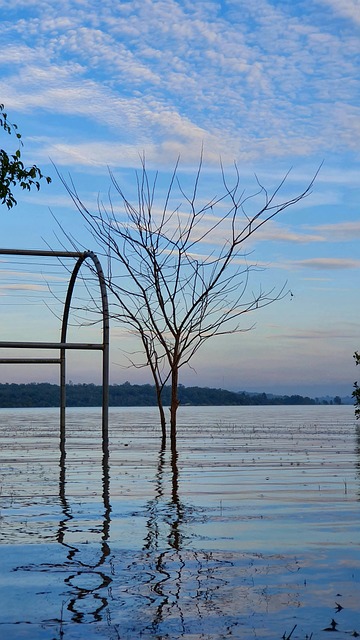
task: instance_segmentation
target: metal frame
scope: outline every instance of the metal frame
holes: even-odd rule
[[[63,313],[60,343],[32,342],[8,342],[0,341],[0,348],[23,349],[59,349],[61,355],[57,358],[0,358],[0,364],[60,364],[60,449],[65,452],[65,422],[66,400],[66,349],[101,350],[103,355],[102,370],[102,439],[104,452],[108,450],[108,416],[109,394],[109,314],[108,301],[104,274],[99,259],[93,251],[77,252],[24,250],[11,249],[0,249],[0,255],[31,256],[42,257],[77,258],[69,283]],[[79,270],[83,262],[88,259],[92,261],[99,281],[102,305],[102,343],[70,343],[66,342],[69,315],[72,295]]]

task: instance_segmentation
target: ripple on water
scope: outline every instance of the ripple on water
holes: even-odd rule
[[[291,639],[327,638],[334,618],[335,629],[347,637],[360,630],[358,604],[360,600],[359,509],[360,434],[354,423],[352,407],[183,407],[180,412],[177,454],[161,449],[156,409],[110,409],[110,461],[102,459],[100,410],[68,410],[66,456],[60,459],[57,410],[1,410],[0,439],[1,454],[0,569],[0,636],[9,640],[28,639],[159,638],[280,638],[292,631]]]

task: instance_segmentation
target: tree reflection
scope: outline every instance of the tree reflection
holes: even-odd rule
[[[142,439],[139,447],[140,455],[134,450],[125,461],[122,456],[111,482],[114,498],[120,502],[121,516],[114,516],[110,501],[110,480],[109,447],[104,447],[102,459],[91,452],[91,471],[99,472],[98,497],[93,504],[89,495],[80,505],[71,482],[83,492],[88,466],[83,472],[79,459],[74,463],[70,452],[66,453],[65,446],[60,447],[59,476],[55,475],[56,510],[61,513],[55,523],[56,545],[52,544],[51,558],[57,557],[57,562],[38,562],[18,569],[29,571],[42,571],[44,581],[61,577],[53,589],[49,585],[46,592],[49,599],[45,615],[38,606],[41,628],[56,626],[58,640],[75,637],[119,639],[124,638],[150,638],[178,640],[187,637],[206,638],[236,635],[235,626],[249,624],[249,619],[261,622],[261,618],[286,607],[301,608],[303,599],[300,589],[302,578],[287,578],[298,573],[297,560],[289,561],[288,555],[247,552],[224,543],[217,545],[217,522],[221,531],[230,518],[211,501],[206,507],[193,507],[186,498],[185,462],[182,458],[182,449],[173,442],[166,447],[162,441],[156,456],[147,451],[150,463],[140,470],[140,466],[146,458]],[[143,492],[152,480],[152,496],[147,500]],[[141,494],[129,495],[132,481]],[[51,619],[44,619],[51,606],[54,610]],[[357,430],[358,448],[360,453],[360,432]],[[53,527],[48,538],[54,543]],[[124,474],[121,466],[124,461],[127,465]],[[115,535],[115,527],[122,532]]]
[[[360,479],[360,424],[356,424],[355,431],[356,436],[355,451],[356,456],[355,461],[355,466],[357,470],[357,473]],[[360,490],[358,490],[359,500],[360,498]]]
[[[159,539],[165,522],[167,529],[165,535],[170,548],[180,551],[182,539],[181,527],[184,517],[185,506],[181,502],[179,495],[179,484],[178,453],[176,447],[172,446],[171,451],[170,467],[171,473],[171,499],[165,502],[167,492],[164,486],[164,480],[166,461],[166,446],[163,441],[159,451],[155,487],[154,498],[147,502],[146,509],[148,514],[147,523],[147,533],[144,542],[144,550],[156,550],[159,546]]]
[[[215,593],[228,583],[221,570],[221,577],[218,570],[231,563],[225,561],[220,562],[209,552],[188,549],[189,536],[185,532],[188,521],[193,517],[194,510],[183,502],[180,497],[179,458],[176,442],[172,441],[169,453],[163,443],[159,451],[154,496],[146,505],[148,516],[146,522],[147,530],[143,545],[144,556],[138,559],[147,577],[141,587],[133,582],[129,590],[134,597],[140,589],[147,606],[141,610],[144,614],[142,633],[151,633],[151,637],[163,638],[172,637],[181,638],[197,629],[197,638],[206,637],[199,632],[202,626],[202,619],[210,613],[219,619],[223,616],[220,606],[216,605]],[[170,454],[168,465],[171,478],[171,489],[167,484],[166,453]],[[229,632],[237,622],[228,621],[227,627]]]
[[[162,504],[165,491],[163,486],[165,457],[165,446],[163,442],[159,454],[156,481],[155,497],[149,501],[147,507],[149,514],[147,521],[147,532],[143,549],[149,552],[146,556],[147,563],[154,568],[153,577],[149,585],[151,593],[156,597],[150,599],[157,603],[154,610],[151,626],[152,630],[156,632],[164,620],[168,610],[177,609],[183,632],[185,632],[182,611],[178,605],[180,597],[182,572],[181,567],[185,566],[181,559],[181,527],[184,515],[184,508],[179,497],[179,485],[178,454],[174,443],[171,448],[171,499],[164,505]],[[164,532],[167,539],[167,548],[159,552],[161,529],[165,526]],[[173,551],[175,551],[179,561],[177,570],[174,575]]]

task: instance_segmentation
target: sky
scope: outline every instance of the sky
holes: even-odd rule
[[[249,287],[288,288],[293,294],[251,315],[251,331],[212,339],[181,374],[181,384],[273,393],[350,396],[357,373],[352,353],[360,348],[359,296],[360,254],[360,182],[359,177],[360,121],[360,0],[203,0],[136,0],[115,2],[107,0],[35,0],[0,1],[0,102],[4,104],[10,120],[18,125],[24,144],[22,155],[28,165],[36,163],[53,181],[38,192],[15,192],[19,204],[9,212],[3,205],[0,221],[2,248],[62,249],[66,244],[62,228],[84,247],[97,250],[57,173],[74,182],[82,199],[95,210],[98,197],[106,199],[110,183],[109,167],[130,197],[135,191],[135,172],[144,153],[149,171],[159,170],[159,202],[178,156],[183,184],[190,189],[203,147],[202,197],[211,199],[220,183],[220,159],[228,176],[233,176],[236,161],[245,193],[254,193],[257,178],[271,192],[291,169],[282,191],[285,199],[303,191],[321,165],[309,197],[279,215],[245,248],[260,267]],[[0,325],[2,341],[58,341],[60,309],[71,267],[56,261],[0,256]],[[149,372],[129,366],[126,355],[133,347],[132,339],[121,326],[111,326],[111,383],[151,383]],[[52,365],[0,365],[0,382],[58,381],[58,368]],[[67,377],[74,382],[101,382],[99,355],[78,352],[69,354]],[[99,326],[72,327],[77,342],[99,334]],[[1,148],[15,150],[15,139],[1,132]]]

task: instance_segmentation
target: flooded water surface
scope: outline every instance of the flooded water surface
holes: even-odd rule
[[[301,640],[357,637],[360,633],[360,431],[355,422],[352,407],[316,406],[310,407],[186,407],[180,408],[177,449],[162,448],[156,408],[110,409],[109,456],[102,454],[101,417],[99,409],[69,409],[67,414],[65,455],[60,454],[58,409],[0,410],[0,638],[5,640],[186,639],[260,638]]]

